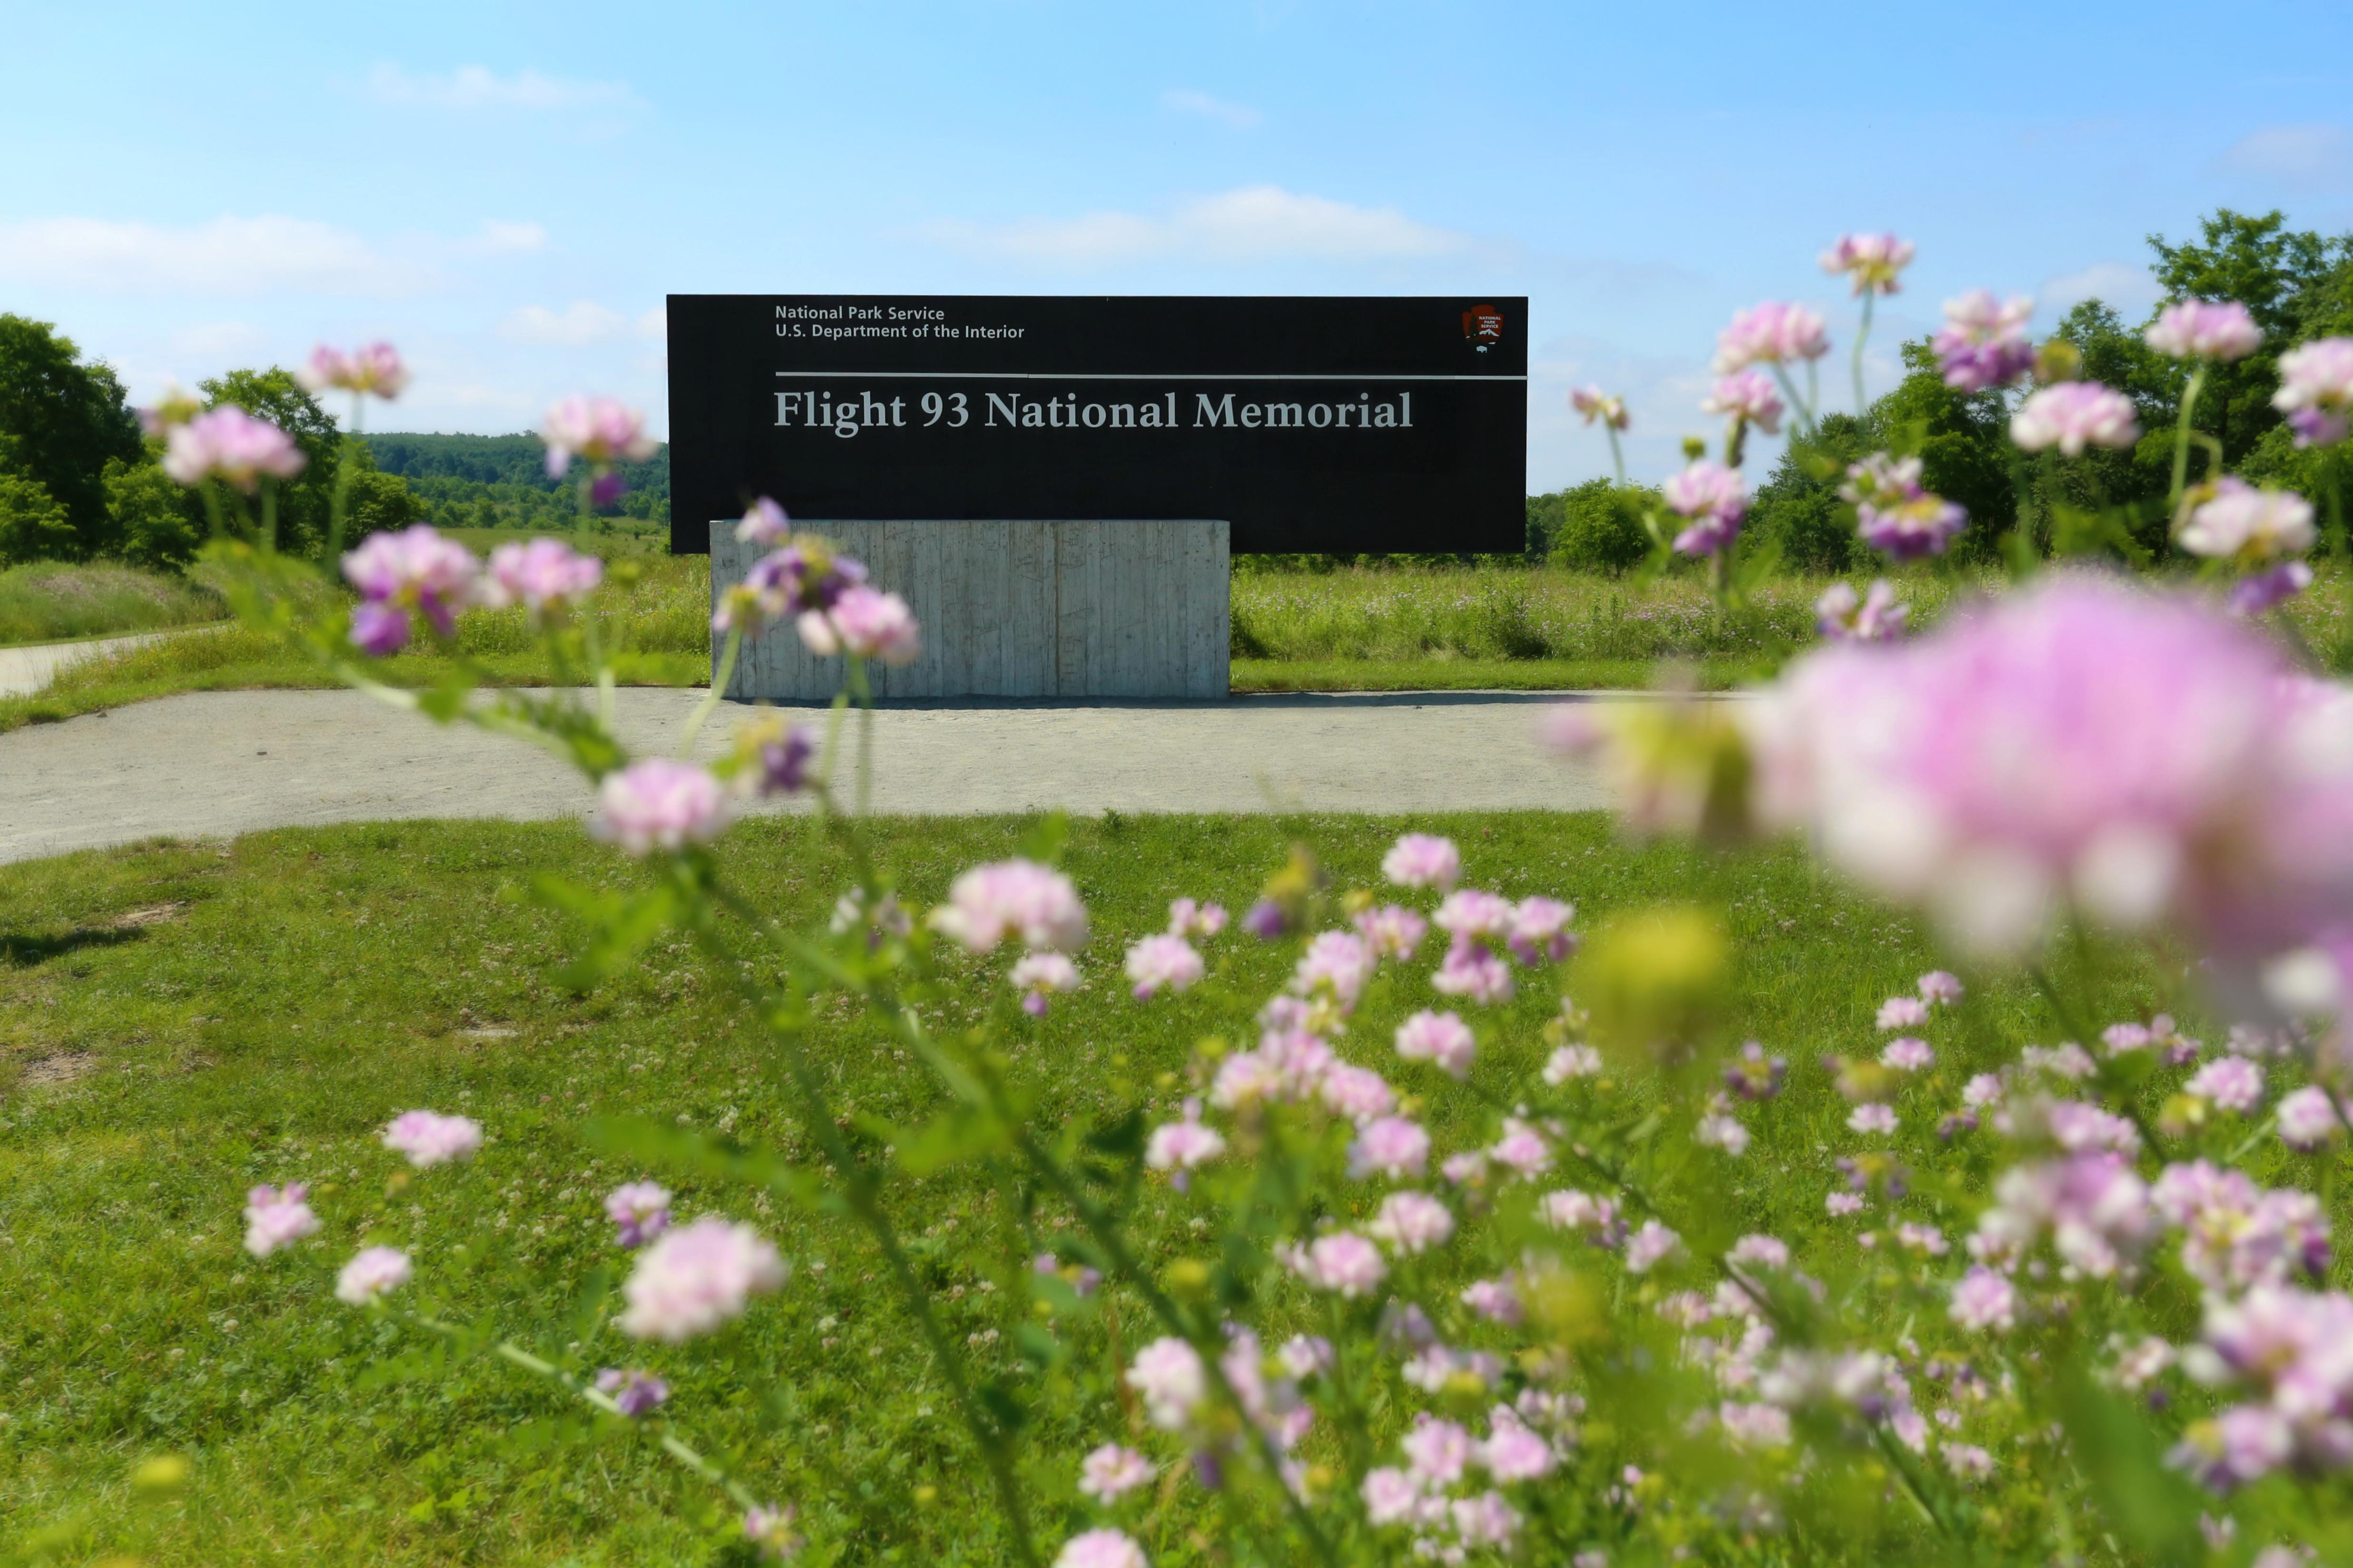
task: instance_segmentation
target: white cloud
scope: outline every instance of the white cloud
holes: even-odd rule
[[[919,237],[967,254],[1061,266],[1084,267],[1170,258],[1231,263],[1294,259],[1359,261],[1425,258],[1461,254],[1473,247],[1470,237],[1412,220],[1393,207],[1371,208],[1259,184],[1187,203],[1164,218],[1107,210],[1068,219],[1035,219],[992,225],[951,219],[924,226]]]
[[[228,321],[192,325],[174,331],[171,336],[172,346],[182,353],[214,358],[226,358],[252,351],[263,342],[263,335],[259,329],[246,321]]]
[[[487,254],[529,254],[544,248],[548,237],[544,227],[535,223],[484,220],[480,226],[475,246]]]
[[[2162,293],[2157,282],[2145,268],[2105,260],[2046,280],[2037,294],[2038,303],[2060,313],[2086,300],[2097,299],[2129,319],[2153,308]]]
[[[462,110],[501,109],[543,111],[589,108],[642,108],[642,102],[626,84],[549,77],[529,67],[505,78],[482,66],[463,66],[445,74],[411,74],[392,62],[377,62],[367,74],[366,89],[375,100],[387,105]]]
[[[1237,131],[1253,129],[1261,122],[1263,116],[1258,110],[1223,100],[1198,90],[1172,89],[1163,92],[1160,100],[1164,108],[1208,119]]]
[[[500,325],[501,335],[518,341],[553,346],[577,346],[607,341],[627,333],[629,325],[622,314],[592,301],[579,300],[559,313],[539,305],[526,306],[513,312]]]
[[[313,220],[275,215],[247,218],[230,216],[184,227],[79,217],[52,217],[0,225],[0,282],[121,293],[240,296],[288,290],[384,296],[415,293],[437,282],[437,270],[412,257],[382,253],[354,232]]]
[[[2295,184],[2324,185],[2341,184],[2353,174],[2353,136],[2341,125],[2315,123],[2265,127],[2247,134],[2225,152],[2221,161],[2225,169]]]
[[[535,304],[516,310],[500,324],[500,335],[515,341],[558,347],[583,346],[630,336],[653,339],[662,338],[666,328],[666,309],[661,306],[633,319],[596,302],[581,300],[558,311]]]

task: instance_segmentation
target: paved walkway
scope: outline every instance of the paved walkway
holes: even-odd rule
[[[29,695],[45,689],[61,668],[99,654],[131,649],[171,634],[165,631],[26,647],[0,648],[0,697]]]
[[[875,714],[873,809],[883,814],[944,815],[1067,808],[1074,812],[1425,812],[1443,809],[1587,808],[1605,804],[1598,779],[1542,750],[1535,728],[1555,695],[1514,692],[1250,696],[1216,703],[962,703],[894,707]],[[463,727],[443,728],[349,691],[255,691],[186,694],[0,735],[0,862],[159,836],[214,837],[284,826],[415,817],[548,818],[582,814],[591,797],[575,773],[529,746]],[[666,749],[701,692],[634,688],[618,692],[618,728],[633,750]],[[702,752],[716,752],[746,708],[726,703],[703,731]]]

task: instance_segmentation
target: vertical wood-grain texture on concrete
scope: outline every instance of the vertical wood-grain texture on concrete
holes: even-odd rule
[[[803,521],[803,530],[830,537],[867,564],[873,585],[905,596],[922,626],[923,655],[905,668],[870,667],[876,697],[1225,698],[1229,678],[1229,527],[1222,521]],[[820,700],[830,699],[840,683],[841,661],[811,657],[789,623],[745,641],[727,695],[748,700]],[[712,524],[711,557],[714,600],[724,586],[739,582],[763,550],[735,542],[731,523]]]

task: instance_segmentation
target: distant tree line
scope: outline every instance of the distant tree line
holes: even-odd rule
[[[394,433],[364,437],[379,468],[403,478],[422,500],[433,523],[440,527],[559,529],[577,527],[578,503],[574,479],[550,480],[544,469],[545,445],[535,433],[491,436]],[[595,510],[601,522],[642,529],[668,529],[670,491],[669,451],[665,444],[649,461],[618,465],[625,489],[618,501]]]

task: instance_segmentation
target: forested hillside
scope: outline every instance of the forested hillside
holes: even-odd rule
[[[578,502],[573,480],[549,479],[544,468],[544,446],[539,435],[522,433],[497,436],[389,433],[364,437],[378,469],[406,479],[437,526],[562,528],[575,523]],[[623,464],[618,469],[627,489],[617,502],[597,509],[599,516],[628,531],[631,522],[668,528],[670,487],[669,452],[666,444],[648,462]]]

